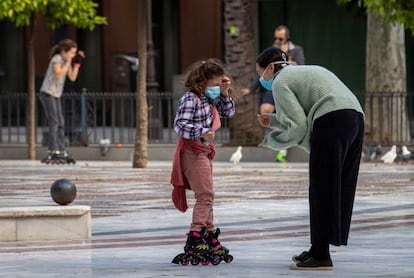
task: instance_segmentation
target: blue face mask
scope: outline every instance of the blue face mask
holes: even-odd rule
[[[262,75],[259,79],[260,84],[267,90],[271,91],[272,89],[272,84],[274,79],[278,72],[274,74],[274,76],[269,80],[265,80],[263,76],[264,73],[266,72],[267,68],[266,68]],[[285,59],[284,55],[282,56],[284,60],[284,61],[273,62],[272,64],[276,65],[278,64],[282,64],[282,67],[286,66],[288,64],[286,60]]]
[[[268,80],[268,81],[264,79],[263,74],[261,77],[260,75],[259,81],[260,83],[266,90],[271,91],[272,89],[272,85],[274,77],[272,79]]]
[[[221,92],[221,90],[220,86],[212,86],[210,87],[206,87],[205,92],[206,97],[207,97],[212,100],[213,100],[220,96]]]

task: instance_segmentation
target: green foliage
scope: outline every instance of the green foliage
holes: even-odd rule
[[[400,23],[404,24],[405,28],[410,29],[414,35],[414,0],[336,0],[340,3],[345,3],[358,2],[358,5],[365,8],[369,11],[378,13],[383,16],[384,20],[387,22]]]
[[[57,29],[64,24],[72,24],[78,28],[84,29],[88,28],[93,31],[95,25],[107,23],[105,17],[98,16],[96,10],[99,5],[91,0],[0,0],[0,20],[4,19],[8,19],[14,23],[19,27],[31,25],[31,17],[37,13],[43,13],[47,20],[48,25],[53,29]]]

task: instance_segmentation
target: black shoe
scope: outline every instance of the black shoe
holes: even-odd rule
[[[305,261],[311,257],[310,253],[308,252],[310,251],[303,251],[300,255],[296,255],[292,257],[292,261],[296,263],[304,262]]]
[[[333,264],[331,259],[330,258],[321,260],[316,259],[313,257],[309,257],[306,261],[292,264],[290,267],[293,270],[333,270]]]

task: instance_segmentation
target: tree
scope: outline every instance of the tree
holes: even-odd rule
[[[366,142],[369,144],[375,144],[380,143],[386,145],[390,145],[398,143],[405,144],[410,140],[408,117],[406,109],[406,61],[404,37],[404,27],[402,24],[384,23],[381,15],[374,12],[368,11],[367,20],[366,69],[366,88],[365,103],[366,125]]]
[[[384,22],[393,23],[398,23],[402,24],[414,34],[414,0],[358,0],[360,6],[367,8],[369,12],[375,13],[381,16]],[[353,0],[341,0],[348,2]]]
[[[147,85],[146,81],[147,69],[147,24],[148,22],[147,17],[150,10],[150,0],[139,1],[138,10],[138,53],[139,65],[137,75],[136,109],[136,131],[134,152],[133,159],[133,168],[146,168],[147,162],[148,129],[148,109],[146,89]]]
[[[367,32],[366,55],[366,88],[365,103],[366,125],[366,144],[372,144],[377,143],[386,144],[407,143],[410,139],[408,118],[406,108],[406,63],[404,33],[404,25],[414,33],[414,0],[358,0],[358,4],[366,9],[367,13]],[[340,0],[340,2],[352,2],[352,0]]]
[[[36,23],[36,19],[39,14],[44,14],[50,28],[56,29],[65,24],[73,24],[75,27],[83,29],[88,28],[93,31],[95,25],[102,24],[106,24],[106,18],[97,15],[96,8],[99,5],[90,0],[0,0],[0,20],[8,19],[18,27],[26,27],[25,33],[26,37],[27,73],[27,81],[29,101],[27,129],[28,155],[29,159],[34,160],[35,158],[35,71],[34,42],[35,36],[34,31],[34,27]]]
[[[254,1],[246,0],[223,0],[224,8],[225,62],[228,69],[234,79],[238,91],[242,88],[248,87],[249,83],[254,79],[255,75],[252,70],[255,66],[256,55],[254,47],[254,23],[252,15],[254,11]],[[241,97],[236,102],[236,115],[230,121],[230,134],[231,144],[236,145],[257,145],[262,139],[262,130],[256,119],[257,111],[253,98],[257,97],[256,93]]]

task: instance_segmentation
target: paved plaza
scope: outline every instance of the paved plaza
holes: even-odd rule
[[[45,242],[0,242],[0,277],[225,277],[414,277],[414,164],[394,165],[362,163],[349,244],[344,247],[331,247],[334,271],[294,271],[289,269],[292,255],[297,254],[309,247],[308,193],[307,163],[241,163],[237,166],[226,162],[214,162],[214,178],[216,194],[215,221],[222,231],[221,240],[234,257],[234,261],[229,264],[223,262],[216,266],[180,266],[169,263],[175,255],[182,252],[192,213],[191,209],[184,214],[175,209],[170,201],[171,186],[169,182],[171,162],[149,161],[147,169],[132,169],[132,162],[98,161],[80,161],[75,165],[44,165],[37,161],[17,160],[0,160],[0,207],[39,206],[55,205],[50,196],[50,186],[57,178],[70,178],[77,184],[78,196],[72,205],[86,205],[91,207],[92,217],[92,239],[87,241]],[[189,207],[193,205],[192,194],[188,191]]]

